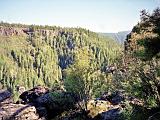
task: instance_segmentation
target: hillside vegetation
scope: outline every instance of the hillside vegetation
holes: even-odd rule
[[[149,13],[144,10],[141,11],[141,17],[140,15],[141,20],[138,24],[134,26],[130,34],[129,33],[125,42],[123,66],[127,67],[126,71],[128,72],[127,76],[126,77],[126,82],[128,82],[127,88],[126,91],[129,90],[128,93],[135,96],[143,101],[143,106],[139,107],[135,106],[132,108],[129,119],[133,119],[136,117],[137,120],[147,120],[145,119],[152,120],[159,119],[160,97],[160,62],[159,58],[160,48],[160,9],[156,8],[153,12],[154,13]],[[138,112],[134,111],[139,111],[139,114]],[[141,110],[141,115],[140,113]]]
[[[48,26],[27,25],[17,24],[10,24],[1,22],[0,25],[0,79],[1,87],[6,87],[16,93],[16,86],[23,86],[27,89],[31,88],[35,86],[40,85],[46,86],[52,88],[59,87],[56,89],[62,89],[64,79],[67,77],[65,73],[70,66],[75,63],[76,58],[77,59],[82,62],[78,66],[82,66],[87,63],[87,64],[100,74],[107,77],[106,70],[109,65],[113,65],[118,55],[120,54],[121,50],[120,46],[113,40],[107,37],[103,37],[91,31],[80,28],[64,28]]]
[[[128,34],[124,44],[124,50],[120,47],[121,45],[109,37],[105,37],[85,29],[79,28],[66,28],[47,26],[28,25],[1,23],[0,26],[0,82],[1,88],[7,88],[12,92],[15,100],[17,101],[18,97],[22,100],[21,102],[27,105],[32,104],[41,116],[47,119],[60,120],[64,120],[68,119],[75,120],[136,120],[154,120],[159,119],[160,113],[160,59],[160,9],[156,8],[152,13],[148,13],[144,10],[141,11],[140,22],[133,27],[132,31]],[[24,92],[19,96],[18,86],[22,86],[29,91]],[[44,89],[42,86],[49,87]]]

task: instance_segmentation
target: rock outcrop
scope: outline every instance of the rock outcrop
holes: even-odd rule
[[[112,93],[104,93],[100,98],[100,100],[105,100],[110,102],[111,104],[116,105],[117,105],[121,103],[126,99],[126,94],[125,96],[124,91],[116,91]]]
[[[7,90],[1,90],[0,93],[0,120],[42,120],[37,113],[37,111],[35,107],[29,104],[24,105],[22,104],[17,104],[13,103],[13,101],[11,97],[12,94]]]
[[[7,27],[3,26],[0,26],[0,35],[3,36],[15,36],[13,35],[18,36],[23,36],[32,35],[33,37],[33,34],[37,34],[43,36],[56,36],[58,33],[59,35],[58,31],[51,30],[41,29],[37,29],[35,30],[30,27],[32,26],[18,27],[12,27],[11,25]]]
[[[41,96],[42,96],[50,91],[48,90],[50,89],[40,86],[36,86],[38,87],[34,87],[33,89],[26,91],[25,91],[21,94],[19,98],[21,99],[20,103],[21,102],[24,104],[37,102],[36,99]]]
[[[101,98],[89,101],[87,106],[88,110],[89,111],[84,111],[76,107],[76,103],[77,103],[79,99],[75,94],[62,91],[55,91],[49,92],[49,89],[41,86],[37,86],[30,90],[23,92],[20,96],[20,100],[16,103],[18,104],[14,104],[11,98],[11,94],[9,91],[5,90],[1,90],[0,95],[0,120],[38,120],[55,119],[59,120],[59,118],[64,118],[61,120],[69,120],[73,118],[76,119],[80,117],[81,119],[81,117],[88,120],[117,120],[123,111],[126,106],[125,105],[125,101],[130,102],[128,103],[139,105],[143,104],[141,101],[133,97],[126,97],[126,95],[122,92],[124,91],[117,91],[113,93],[107,93],[103,94]],[[64,113],[67,115],[63,116],[60,115]]]
[[[110,102],[105,100],[93,100],[89,101],[88,107],[89,111],[90,111],[88,115],[94,119],[95,120],[116,120],[119,116],[120,112],[124,109],[123,108],[120,104],[116,105],[114,105]]]
[[[118,120],[119,117],[122,110],[118,108],[114,109],[112,109],[102,113],[101,114],[99,118],[99,120]]]
[[[30,105],[17,104],[9,103],[11,104],[6,104],[2,106],[1,105],[0,112],[0,120],[41,120],[41,118],[39,118],[39,116],[36,111],[36,108],[35,107]]]
[[[65,92],[63,91],[49,92],[49,89],[41,86],[37,86],[30,90],[23,92],[20,96],[20,101],[19,99],[18,103],[26,104],[25,105],[29,104],[33,105],[36,109],[36,110],[39,115],[39,117],[47,118],[53,118],[58,115],[65,111],[69,110],[74,107],[76,103],[78,100],[77,96],[73,95],[75,94]]]
[[[0,102],[1,102],[11,97],[11,93],[7,90],[0,90]]]
[[[89,101],[88,107],[89,111],[90,111],[88,115],[92,117],[93,119],[94,120],[120,120],[120,117],[122,117],[123,110],[127,108],[127,104],[139,106],[143,106],[143,102],[140,100],[133,97],[128,97],[125,93],[124,91],[118,90],[120,91],[116,91],[112,93],[108,92],[104,93],[101,97],[94,100]]]
[[[17,36],[21,35],[25,35],[25,33],[24,33],[22,28],[6,27],[4,27],[0,26],[0,35],[5,36],[10,36],[17,35]]]

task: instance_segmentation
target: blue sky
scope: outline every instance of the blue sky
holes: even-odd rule
[[[151,12],[156,7],[160,6],[160,0],[0,0],[0,21],[8,22],[13,23],[36,24],[45,25],[53,25],[65,27],[81,27],[89,29],[96,32],[116,32],[120,31],[131,30],[134,25],[139,21],[140,10],[145,9],[146,9]]]

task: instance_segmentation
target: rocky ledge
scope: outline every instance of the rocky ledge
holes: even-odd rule
[[[87,108],[88,106],[88,111],[82,111],[79,109],[77,109],[76,104],[79,100],[77,96],[71,93],[67,93],[63,91],[55,91],[57,92],[52,91],[52,92],[47,88],[41,86],[37,86],[30,90],[22,92],[23,93],[19,96],[19,100],[15,103],[13,102],[11,93],[7,90],[1,90],[0,93],[0,120],[43,120],[50,119],[55,120],[53,119],[60,120],[70,120],[77,119],[77,116],[84,119],[85,120],[117,120],[117,119],[123,111],[125,107],[124,101],[126,101],[132,104],[140,105],[143,104],[142,101],[140,101],[132,97],[127,97],[122,91],[118,91],[111,94],[112,93],[106,93],[101,96],[101,97],[94,100],[90,100],[88,103]],[[60,115],[65,114],[67,115],[62,116]]]
[[[42,120],[37,113],[36,108],[33,106],[29,104],[24,105],[22,104],[14,104],[12,98],[11,93],[7,90],[1,90],[0,93],[0,120]]]
[[[42,36],[47,36],[45,35],[49,36],[48,35],[56,36],[58,33],[58,31],[52,30],[40,29],[34,30],[31,28],[29,27],[31,26],[25,27],[15,27],[9,26],[11,27],[7,26],[9,27],[1,26],[0,27],[0,35],[3,36],[24,36],[29,35],[38,34]]]

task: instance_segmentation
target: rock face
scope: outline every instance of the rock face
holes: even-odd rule
[[[5,100],[10,97],[11,97],[11,93],[7,90],[0,90],[0,102],[4,101]]]
[[[38,116],[37,111],[35,107],[29,104],[25,105],[21,104],[14,104],[12,99],[11,97],[11,93],[7,90],[1,90],[0,93],[0,120],[41,120],[41,118],[39,118],[39,114]]]
[[[110,102],[103,100],[90,100],[87,105],[87,107],[90,112],[89,111],[89,116],[93,117],[92,118],[98,115],[99,114],[100,114],[105,111],[108,111],[111,104],[110,103]]]
[[[1,120],[40,120],[39,117],[39,116],[36,112],[36,108],[34,106],[28,105],[17,104],[9,103],[11,104],[6,104],[1,107],[0,110],[0,116]]]
[[[92,100],[90,101],[89,102],[88,107],[89,111],[90,111],[88,115],[94,119],[92,120],[117,120],[117,117],[118,119],[120,113],[123,109],[121,105],[117,104],[119,105],[112,105],[109,101],[101,100]]]
[[[123,92],[119,91],[116,91],[116,92],[112,94],[111,102],[112,104],[117,105],[121,103],[125,100],[125,94],[124,96]]]
[[[117,109],[112,109],[102,113],[100,119],[103,120],[118,120],[119,114],[120,116],[121,111],[118,107]]]
[[[121,120],[122,114],[121,114],[126,107],[127,107],[126,102],[130,104],[135,105],[141,106],[143,105],[143,101],[140,100],[133,97],[128,97],[125,93],[124,91],[120,90],[118,91],[116,91],[112,93],[107,92],[103,94],[100,98],[95,100],[92,104],[94,105],[94,111],[97,110],[96,113],[96,117],[95,115],[94,120]],[[101,109],[97,109],[97,107],[99,108]]]
[[[49,92],[49,89],[41,86],[36,86],[38,87],[34,87],[33,89],[23,92],[20,96],[21,101],[22,99],[22,103],[26,103],[24,104],[36,102],[36,99],[41,96]]]
[[[121,103],[125,100],[126,97],[124,93],[122,92],[124,91],[115,91],[115,92],[111,94],[112,93],[105,93],[101,96],[100,100],[105,100],[111,102],[111,104],[116,105],[117,105]]]
[[[38,86],[28,91],[23,92],[20,96],[21,100],[16,103],[18,104],[14,104],[13,101],[10,100],[11,94],[9,91],[5,90],[1,90],[0,95],[0,106],[1,104],[0,113],[0,120],[38,120],[45,119],[47,116],[47,111],[45,107],[43,106],[45,101],[44,101],[44,97],[45,99],[48,92],[48,89],[40,86]],[[41,98],[40,98],[39,97],[44,95],[45,94],[45,95],[42,100]],[[38,97],[40,99],[38,99],[40,101],[37,101],[37,100]]]
[[[31,104],[36,108],[37,112],[41,118],[42,117],[47,118],[48,115],[47,114],[46,104],[49,102],[49,98],[50,99],[48,94],[47,94],[49,91],[49,89],[41,86],[36,86],[38,87],[34,87],[33,89],[26,91],[21,94],[19,98],[21,99],[17,102],[27,105],[25,104]]]
[[[39,115],[39,117],[43,117],[47,119],[53,118],[58,115],[65,111],[69,110],[75,106],[75,104],[78,100],[77,96],[73,95],[75,94],[65,92],[63,91],[49,92],[49,90],[48,89],[41,86],[37,86],[30,90],[24,92],[20,95],[20,99],[19,103],[27,104],[31,104],[36,108],[37,112]]]
[[[0,26],[0,35],[4,36],[8,36],[19,35],[25,35],[25,34],[22,29],[18,28],[8,27],[4,27]]]
[[[78,102],[79,98],[76,95],[72,93],[68,93],[63,91],[49,92],[49,89],[41,86],[37,86],[30,90],[24,92],[20,95],[20,99],[22,99],[16,104],[14,104],[11,98],[11,94],[9,91],[5,90],[1,90],[0,93],[0,120],[42,120],[50,119],[65,120],[69,120],[81,118],[85,120],[119,120],[121,113],[125,107],[124,101],[126,100],[132,104],[140,105],[143,104],[140,100],[136,99],[133,97],[127,98],[123,92],[124,91],[117,91],[113,93],[105,93],[101,98],[89,101],[87,106],[88,110],[89,111],[83,111],[79,109],[75,109],[78,108],[74,105]],[[60,116],[64,113],[67,114],[64,116]],[[70,111],[71,109],[75,111]]]
[[[74,108],[75,102],[76,104],[75,96],[71,95],[73,94],[62,92],[53,92],[51,93],[47,93],[41,96],[34,100],[36,102],[33,102],[33,103],[36,108],[38,113],[39,113],[40,117],[43,117],[51,119],[65,111],[69,110],[73,108]]]
[[[30,27],[32,26],[17,27],[10,26],[8,27],[0,26],[0,35],[3,36],[15,36],[13,35],[20,36],[24,36],[28,35],[39,34],[43,36],[50,35],[56,36],[58,33],[58,32],[53,30],[39,29],[35,30]]]

